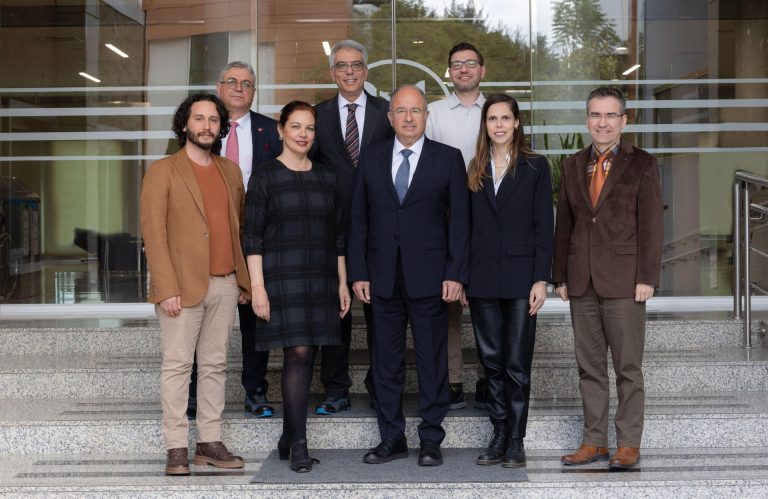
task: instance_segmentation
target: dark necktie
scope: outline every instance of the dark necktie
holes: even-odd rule
[[[353,103],[351,104],[347,104],[348,112],[346,124],[345,143],[346,148],[355,167],[357,166],[359,157],[359,132],[355,112],[358,105]]]
[[[402,203],[408,189],[408,184],[410,169],[409,156],[414,152],[408,149],[403,149],[401,152],[403,156],[403,160],[397,171],[395,178],[395,187],[400,203]]]

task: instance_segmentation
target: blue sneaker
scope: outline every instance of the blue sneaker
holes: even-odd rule
[[[349,411],[351,408],[351,404],[348,397],[344,397],[337,399],[327,399],[315,407],[315,414],[320,415],[333,415],[345,411]]]
[[[245,412],[250,414],[258,418],[267,418],[273,416],[274,412],[274,408],[267,401],[265,394],[258,392],[250,394],[246,394],[245,399]]]

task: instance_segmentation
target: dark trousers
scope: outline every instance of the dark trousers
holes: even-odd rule
[[[606,447],[608,442],[609,386],[607,354],[609,347],[616,378],[618,405],[615,420],[618,447],[623,446],[639,448],[641,444],[644,418],[644,385],[642,368],[645,334],[645,303],[634,302],[634,298],[600,298],[591,283],[585,295],[570,298],[570,306],[574,332],[576,358],[579,371],[579,384],[584,411],[583,443],[594,446]]]
[[[345,397],[349,397],[349,388],[353,385],[349,373],[351,336],[352,326],[352,314],[348,313],[341,321],[340,325],[341,331],[341,345],[325,345],[320,347],[321,357],[320,378],[325,390],[325,398],[335,400]],[[371,365],[370,358],[372,343],[372,329],[371,306],[363,303],[363,311],[365,316],[369,357],[369,366]],[[373,386],[371,367],[369,367],[364,381],[370,397],[375,400],[375,390]],[[350,296],[355,296],[350,285]]]
[[[490,395],[487,405],[493,419],[507,421],[510,436],[514,438],[524,438],[526,434],[530,394],[532,361],[535,341],[536,317],[528,314],[529,307],[528,299],[482,299],[470,298],[470,309],[478,352],[485,370],[485,375]]]
[[[250,303],[238,305],[242,343],[242,351],[243,365],[241,381],[246,393],[253,393],[260,392],[266,394],[268,387],[266,376],[268,365],[269,351],[255,351],[255,327],[257,319]],[[189,389],[189,397],[195,397],[197,392],[197,366],[196,361],[193,366]]]
[[[440,296],[417,299],[407,297],[402,268],[398,264],[394,294],[391,298],[385,299],[376,295],[373,286],[372,311],[374,328],[373,343],[373,376],[377,400],[377,417],[381,439],[395,439],[404,436],[405,420],[402,410],[402,396],[405,380],[406,323],[410,321],[415,351],[419,391],[418,411],[422,421],[418,429],[421,441],[442,442],[446,434],[441,424],[448,411],[449,399],[447,360],[447,306]]]

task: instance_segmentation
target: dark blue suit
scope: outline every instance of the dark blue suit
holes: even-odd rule
[[[419,380],[419,414],[423,420],[418,430],[422,441],[442,442],[445,434],[441,424],[449,405],[446,344],[447,338],[447,306],[442,300],[443,281],[449,280],[467,283],[469,243],[469,193],[464,165],[460,150],[425,138],[416,169],[402,204],[398,200],[392,177],[393,139],[363,149],[356,175],[352,201],[352,216],[348,242],[348,264],[350,281],[370,281],[374,329],[373,368],[378,405],[377,410],[379,427],[382,439],[403,437],[405,426],[401,404],[405,375],[405,331],[407,320],[411,323]]]
[[[552,263],[554,222],[550,168],[544,156],[522,156],[518,158],[514,171],[508,172],[495,194],[490,164],[482,189],[471,194],[472,222],[470,269],[470,283],[467,290],[478,351],[484,366],[490,394],[488,404],[492,419],[507,422],[510,437],[525,438],[529,402],[531,366],[535,340],[536,317],[528,314],[530,293],[535,281],[550,281]]]
[[[349,224],[355,167],[345,145],[341,129],[342,124],[338,106],[338,95],[316,105],[317,116],[315,144],[310,153],[313,160],[332,167],[336,173],[338,189],[343,211],[345,227]],[[349,373],[349,357],[351,337],[352,314],[348,313],[341,321],[342,345],[326,345],[321,347],[321,380],[325,388],[326,398],[335,400],[349,396],[349,387],[353,386]],[[360,143],[361,150],[371,144],[391,139],[394,134],[387,116],[388,102],[383,99],[366,94],[366,105],[364,111],[364,121]],[[370,308],[366,303],[363,308],[366,320],[368,346],[371,350]],[[364,381],[371,397],[375,398],[370,369]]]

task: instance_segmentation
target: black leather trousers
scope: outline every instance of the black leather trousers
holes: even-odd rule
[[[529,405],[531,369],[535,341],[536,317],[528,314],[529,307],[527,299],[480,299],[470,298],[470,309],[479,355],[483,364],[490,394],[488,406],[492,419],[506,420],[510,438],[525,438]]]

